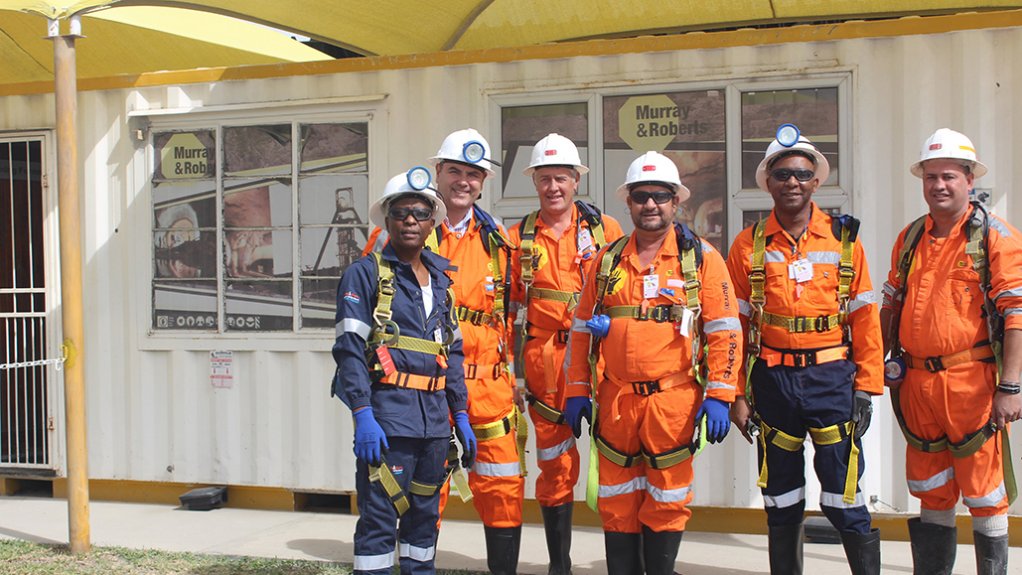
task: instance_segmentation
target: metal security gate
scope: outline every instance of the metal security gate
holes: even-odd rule
[[[15,470],[42,472],[51,469],[51,434],[53,417],[50,408],[51,388],[48,384],[52,370],[59,362],[47,359],[48,337],[44,240],[45,199],[43,143],[41,139],[0,140],[0,273],[0,473]]]

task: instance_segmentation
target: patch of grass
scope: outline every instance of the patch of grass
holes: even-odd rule
[[[351,575],[351,564],[304,560],[273,559],[131,549],[114,547],[95,547],[88,553],[74,556],[66,545],[45,545],[16,540],[0,540],[0,575],[271,575]],[[451,571],[437,571],[445,575],[464,575],[471,572]]]

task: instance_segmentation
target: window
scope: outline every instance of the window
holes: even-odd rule
[[[225,125],[185,131],[161,131],[153,133],[153,329],[221,332],[288,331],[333,327],[336,286],[342,271],[358,257],[367,234],[368,160],[368,123],[345,123],[279,123],[238,126]]]
[[[755,185],[755,171],[779,124],[792,122],[823,151],[831,166],[831,175],[813,197],[827,211],[849,211],[850,170],[844,149],[851,140],[846,119],[850,89],[849,74],[840,73],[796,80],[736,81],[712,84],[653,86],[583,90],[560,93],[493,96],[500,113],[500,139],[505,157],[501,194],[495,209],[506,221],[518,219],[536,207],[532,184],[522,174],[533,144],[548,133],[557,132],[574,140],[592,171],[585,177],[579,193],[619,220],[627,233],[633,226],[624,204],[615,194],[617,187],[623,182],[630,163],[641,154],[654,149],[675,161],[683,183],[693,192],[677,216],[724,253],[734,237],[747,224],[745,214],[772,209],[772,199]]]

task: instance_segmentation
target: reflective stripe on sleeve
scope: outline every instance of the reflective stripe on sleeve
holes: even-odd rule
[[[907,483],[910,492],[917,493],[923,493],[944,486],[954,478],[954,471],[953,467],[949,467],[926,479],[920,480],[908,480]]]
[[[849,308],[849,313],[853,313],[859,309],[871,304],[875,304],[877,301],[876,293],[872,291],[865,292],[862,292],[856,295],[849,303],[848,310]]]
[[[346,318],[335,325],[335,337],[339,337],[345,333],[354,333],[364,340],[368,340],[372,328],[367,324],[355,318]]]
[[[574,318],[572,324],[571,330],[575,332],[584,333],[591,333],[591,331],[587,325],[586,326],[586,321],[576,318]]]
[[[741,324],[739,319],[734,317],[726,317],[706,322],[704,325],[704,333],[708,334],[728,330],[741,331]]]
[[[1022,288],[1014,288],[1012,289],[1007,289],[999,293],[992,298],[995,300],[997,300],[1003,297],[1022,297]]]
[[[737,388],[733,385],[727,384],[722,382],[714,381],[708,381],[706,387],[707,391],[715,389],[721,389],[734,390]]]

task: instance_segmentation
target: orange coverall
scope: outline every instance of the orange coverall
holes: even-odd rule
[[[906,354],[916,358],[943,356],[986,345],[989,340],[986,322],[982,314],[983,296],[971,256],[964,254],[968,238],[964,227],[973,209],[969,209],[947,238],[936,238],[929,234],[934,222],[927,216],[925,230],[917,245],[907,279],[898,329],[900,343]],[[925,440],[936,440],[946,435],[953,444],[986,425],[990,419],[998,369],[994,361],[963,363],[932,373],[925,369],[908,369],[898,392],[906,424],[911,433]],[[981,449],[969,457],[955,458],[946,450],[929,454],[907,446],[906,473],[910,492],[921,500],[922,508],[940,511],[954,508],[960,495],[973,516],[989,516],[1007,513],[1008,506],[1002,464],[1001,432],[987,440]],[[1022,246],[1019,231],[996,216],[990,215],[988,263],[991,275],[990,296],[1005,319],[1005,329],[1022,329]],[[907,228],[899,236],[892,252],[892,265],[884,291],[884,308],[893,308],[892,296],[903,286],[898,276],[899,257]]]
[[[527,340],[521,354],[528,391],[532,398],[560,412],[564,409],[564,366],[567,338],[571,325],[573,308],[566,303],[529,295],[527,317]],[[579,251],[580,233],[588,235],[589,222],[579,220],[578,207],[572,206],[572,224],[557,238],[541,218],[537,218],[533,251],[539,253],[533,264],[534,280],[531,288],[549,289],[577,293],[581,292],[583,275],[595,259],[596,249],[592,244]],[[555,507],[574,501],[573,490],[579,475],[579,458],[570,426],[553,423],[544,418],[530,404],[530,413],[535,433],[540,474],[536,482],[536,498],[542,507]],[[614,218],[604,214],[601,219],[605,238],[608,244],[623,235],[620,225]],[[513,299],[520,304],[524,301],[524,287],[521,283],[521,262],[516,256],[512,262],[514,285]],[[522,222],[510,229],[510,240],[514,245],[521,246]]]
[[[703,240],[703,262],[699,269],[701,314],[685,336],[679,322],[640,321],[629,317],[612,318],[608,335],[600,344],[606,367],[596,395],[598,435],[614,449],[625,454],[664,454],[693,443],[694,417],[702,403],[704,391],[694,377],[692,357],[692,334],[701,327],[708,345],[706,395],[731,404],[734,400],[742,352],[742,338],[737,304],[722,256]],[[692,512],[686,507],[692,498],[691,485],[693,477],[692,458],[664,469],[654,469],[641,460],[628,468],[619,466],[599,454],[599,509],[605,532],[641,533],[643,524],[654,531],[683,531]],[[606,291],[603,314],[615,306],[652,306],[685,304],[685,292],[676,234],[672,227],[651,264],[640,268],[634,236],[628,239],[615,273],[621,278]],[[597,275],[600,260],[598,256],[587,277],[572,329],[567,392],[568,397],[589,395],[591,376],[588,360],[591,338],[586,322],[592,317],[596,301]],[[656,298],[644,299],[644,276],[656,275],[659,286]],[[658,381],[662,391],[642,395],[632,383]]]
[[[483,244],[483,229],[473,214],[466,232],[454,233],[445,221],[440,227],[439,255],[449,259],[456,270],[449,272],[453,280],[456,308],[466,308],[459,323],[463,338],[465,379],[469,394],[468,412],[471,424],[476,427],[508,419],[509,432],[499,437],[479,440],[476,460],[469,473],[469,484],[473,494],[473,503],[485,526],[503,528],[520,526],[524,491],[524,475],[520,465],[513,416],[513,398],[515,383],[504,362],[511,354],[511,333],[493,318],[477,318],[475,312],[492,315],[496,290],[491,269],[492,261]],[[367,243],[367,249],[372,250],[377,243],[385,240],[374,231]],[[500,250],[497,257],[501,271],[506,273],[506,255]],[[445,483],[441,496],[441,514],[445,506],[450,484]]]

